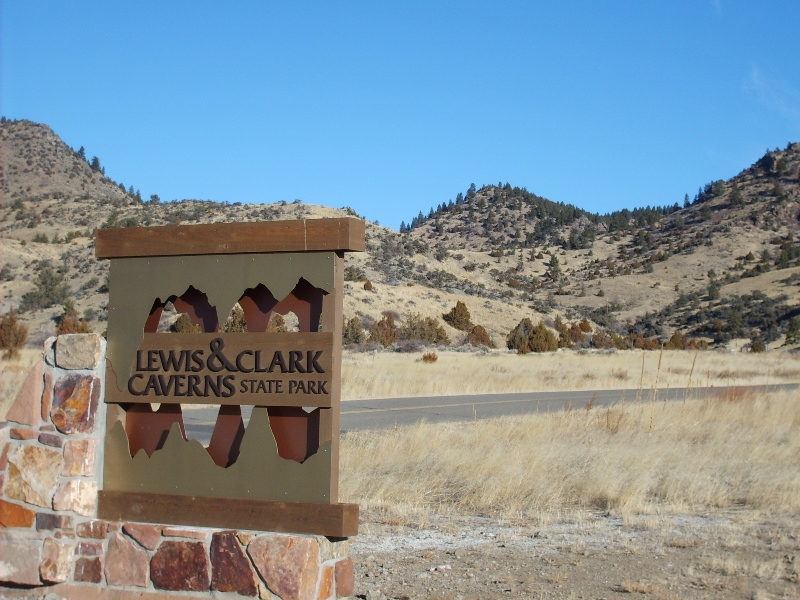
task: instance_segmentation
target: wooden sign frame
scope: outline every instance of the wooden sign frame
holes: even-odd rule
[[[103,490],[99,494],[99,517],[215,527],[257,529],[347,537],[357,533],[358,506],[338,503],[338,484],[344,267],[344,252],[365,250],[365,223],[360,219],[346,218],[309,220],[109,229],[97,230],[96,256],[111,260],[106,395],[109,411]],[[186,439],[180,404],[220,404],[220,411],[209,447]],[[159,333],[157,326],[168,300],[202,330],[198,333]],[[265,332],[270,315],[292,311],[299,318],[301,333]],[[247,332],[226,334],[221,329],[229,310],[238,301],[244,310]],[[254,406],[250,424],[245,431],[240,406]]]

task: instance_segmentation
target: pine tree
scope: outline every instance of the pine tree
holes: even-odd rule
[[[558,282],[562,278],[562,273],[557,255],[553,254],[548,264],[547,274],[554,282]]]

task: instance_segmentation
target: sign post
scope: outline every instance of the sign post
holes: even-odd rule
[[[96,256],[110,260],[106,401],[109,405],[103,488],[99,496],[99,517],[114,520],[130,520],[237,529],[252,529],[349,537],[357,532],[358,506],[338,503],[338,481],[341,375],[342,296],[345,252],[365,250],[365,224],[360,219],[327,219],[98,230]],[[209,447],[185,437],[183,405],[220,405]],[[198,333],[167,333],[158,330],[167,303],[190,318]],[[269,330],[272,315],[296,315],[300,332],[278,332]],[[243,311],[246,331],[226,331],[226,319],[237,302]],[[245,429],[241,406],[254,407]]]

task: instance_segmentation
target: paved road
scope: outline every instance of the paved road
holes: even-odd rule
[[[680,388],[665,390],[598,390],[493,394],[481,395],[346,401],[342,403],[341,431],[351,431],[371,429],[383,429],[414,424],[420,421],[435,422],[465,421],[513,415],[561,411],[569,407],[573,409],[585,409],[590,402],[593,407],[609,406],[617,403],[654,400],[671,401],[750,392],[798,390],[797,383],[765,386],[744,386],[712,388]],[[216,415],[216,408],[187,410],[184,416],[188,435],[205,443],[209,442]],[[249,407],[243,407],[244,418],[249,418]]]

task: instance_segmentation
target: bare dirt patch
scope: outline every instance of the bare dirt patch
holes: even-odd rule
[[[800,515],[771,515],[749,510],[725,510],[688,515],[654,514],[625,519],[610,513],[573,514],[545,524],[473,517],[433,516],[424,524],[394,525],[378,513],[366,513],[361,534],[351,542],[351,553],[356,564],[356,595],[360,598],[492,599],[497,598],[574,599],[649,598],[664,600],[691,598],[732,599],[800,598],[800,553]]]

